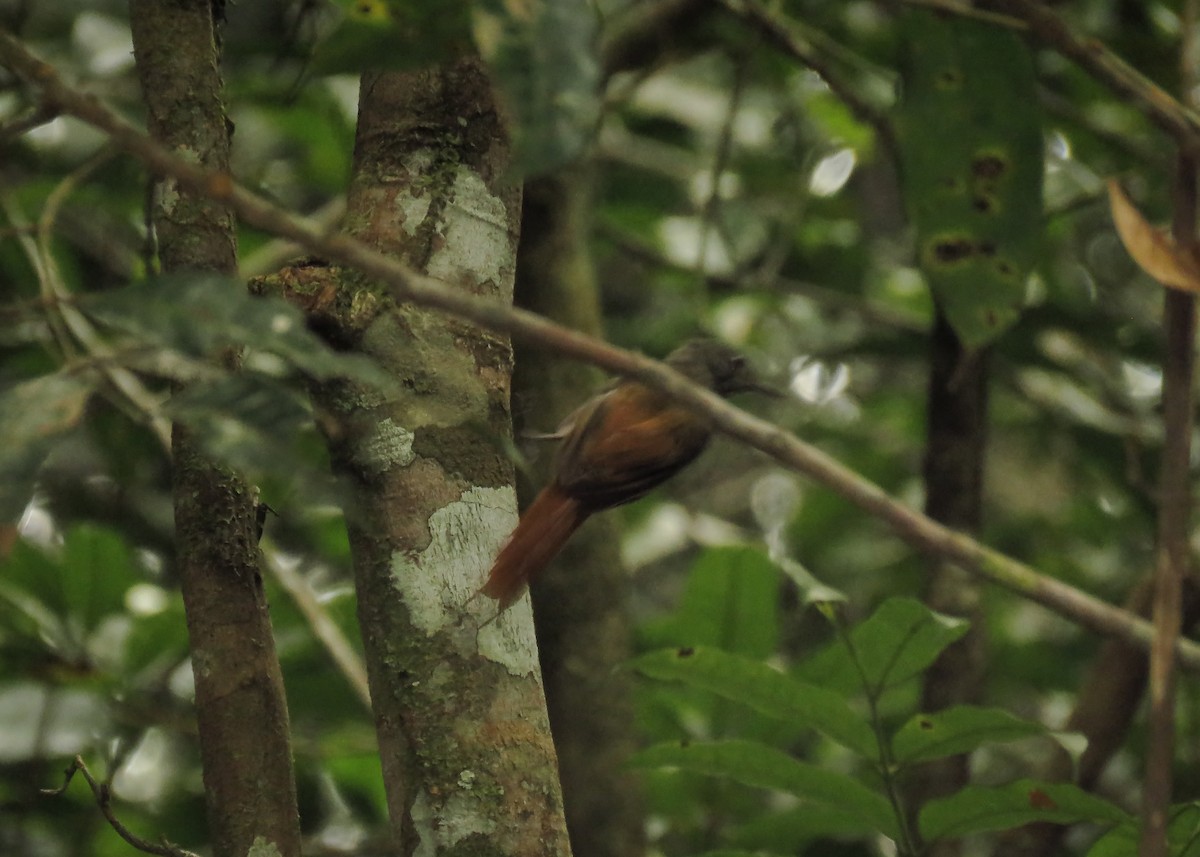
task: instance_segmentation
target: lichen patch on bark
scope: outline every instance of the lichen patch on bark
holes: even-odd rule
[[[443,214],[441,234],[443,239],[431,254],[427,269],[430,276],[471,287],[509,281],[515,264],[515,250],[509,231],[509,220],[504,200],[492,193],[482,178],[469,168],[460,166],[456,173]]]
[[[478,638],[479,652],[485,657],[504,666],[512,676],[526,676],[540,669],[529,598],[523,595],[519,600],[497,618],[481,629]]]
[[[414,460],[413,446],[414,434],[388,417],[371,424],[372,432],[353,446],[354,463],[363,473],[377,475],[387,472],[394,466],[406,466]]]
[[[499,547],[516,524],[516,498],[512,486],[495,488],[473,487],[462,493],[460,498],[434,511],[427,521],[431,539],[428,546],[418,552],[395,552],[392,558],[393,583],[402,594],[416,628],[428,635],[432,635],[457,619],[462,604],[472,597],[482,583],[482,572],[488,569]]]

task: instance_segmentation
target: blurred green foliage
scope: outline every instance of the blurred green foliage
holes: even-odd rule
[[[739,812],[716,834],[703,823],[722,815],[720,806],[705,806],[712,793],[695,784],[694,800],[674,823],[676,835],[688,835],[692,851],[720,845],[749,846],[780,854],[793,853],[820,835],[868,841],[879,833],[899,843],[902,853],[915,853],[916,843],[1042,821],[1095,823],[1107,827],[1134,822],[1130,814],[1071,785],[1017,781],[1002,787],[972,786],[922,807],[919,818],[920,841],[911,829],[902,800],[904,780],[917,763],[1011,741],[1052,738],[1046,727],[999,709],[959,705],[934,714],[915,714],[902,721],[885,715],[884,696],[901,684],[912,684],[943,650],[966,631],[964,621],[933,613],[913,598],[891,598],[853,629],[846,629],[835,611],[828,611],[841,637],[792,668],[807,684],[752,657],[687,645],[646,654],[633,661],[634,669],[653,678],[671,680],[732,705],[733,721],[704,720],[694,718],[661,728],[675,740],[654,744],[634,757],[633,765],[668,771],[661,786],[672,795],[661,810],[668,814],[678,806],[675,796],[690,776],[720,777],[753,788],[773,790],[795,799],[781,807],[768,804]],[[713,551],[694,568],[694,576],[712,575],[712,565],[723,563],[735,590],[743,578],[734,573],[750,549]],[[725,734],[742,734],[758,715],[785,723],[795,731],[786,738],[724,738]],[[803,752],[825,762],[820,766],[798,760],[789,750],[812,738],[810,729],[839,746],[833,749],[820,741]],[[783,821],[795,814],[807,817],[802,829]],[[687,638],[686,608],[681,608],[680,634]],[[669,690],[654,688],[648,692],[661,699]],[[686,696],[674,703],[683,712]],[[770,735],[750,728],[749,735]]]
[[[68,757],[82,752],[99,776],[112,769],[120,816],[133,830],[201,848],[206,839],[183,618],[173,563],[170,472],[163,448],[133,401],[115,392],[109,369],[129,370],[161,414],[194,422],[216,453],[247,468],[271,507],[263,550],[294,565],[349,640],[357,639],[346,537],[303,389],[309,377],[372,372],[321,346],[285,307],[246,298],[235,284],[157,281],[144,223],[147,177],[126,157],[95,163],[37,238],[47,200],[105,144],[82,124],[58,117],[5,144],[0,202],[0,512],[24,532],[0,568],[0,854],[128,854],[80,788],[46,799]],[[906,501],[920,505],[930,291],[909,212],[928,191],[922,172],[904,174],[877,128],[889,126],[907,51],[903,27],[877,2],[789,0],[776,8],[822,45],[837,88],[726,14],[707,18],[646,66],[597,83],[597,12],[603,35],[619,29],[626,3],[534,3],[537,25],[505,20],[493,67],[519,121],[525,170],[546,168],[583,149],[592,183],[590,239],[610,339],[658,355],[703,328],[739,344],[795,395],[761,411]],[[879,853],[867,830],[893,831],[880,814],[879,733],[899,764],[973,746],[977,786],[921,816],[926,836],[985,830],[1052,811],[1109,825],[1092,854],[1130,853],[1130,811],[1022,780],[1046,749],[1037,725],[1060,726],[1098,646],[1092,635],[1002,592],[985,592],[990,655],[985,708],[920,720],[916,677],[961,627],[920,613],[925,561],[844,499],[783,473],[758,455],[719,439],[696,465],[656,495],[624,511],[643,673],[637,708],[652,846],[665,855],[752,850],[830,855]],[[1118,603],[1151,565],[1159,446],[1159,289],[1136,271],[1112,233],[1100,179],[1119,173],[1147,212],[1166,214],[1171,182],[1169,143],[1136,109],[1051,52],[1032,50],[1037,96],[1005,100],[1006,112],[1023,130],[1040,121],[1040,154],[1022,137],[1021,168],[1041,158],[1041,207],[1022,195],[1031,274],[1020,282],[1023,310],[994,345],[984,540],[1047,573]],[[306,215],[335,211],[351,168],[357,70],[373,55],[352,37],[337,74],[321,64],[319,47],[343,19],[335,6],[264,1],[228,4],[223,46],[238,179]],[[373,842],[385,814],[371,722],[290,597],[267,576],[295,737],[304,829],[316,848],[352,850]],[[62,0],[0,6],[0,15],[65,72],[133,118],[140,116],[123,2]],[[1167,91],[1178,91],[1178,5],[1088,0],[1055,6],[1078,32],[1104,41]],[[1106,793],[1134,799],[1142,734],[1137,730],[1106,778]],[[1183,717],[1176,782],[1181,800],[1200,791],[1193,717]],[[819,596],[857,648],[858,663],[795,581],[810,575],[845,596],[845,607]],[[201,366],[196,355],[217,344],[247,344],[246,372],[234,377]],[[926,155],[965,120],[927,105],[916,143]],[[51,288],[59,288],[110,351],[101,357],[70,331]],[[278,257],[271,237],[243,228],[238,240],[247,266]],[[18,86],[0,98],[0,121],[13,122],[35,109]],[[436,57],[463,24],[451,15],[438,38],[419,37]],[[1194,807],[1175,814],[1177,842],[1197,828]],[[199,385],[167,406],[171,382],[184,377]],[[414,3],[404,14],[433,16],[445,5]],[[894,664],[886,658],[900,633],[913,635]]]

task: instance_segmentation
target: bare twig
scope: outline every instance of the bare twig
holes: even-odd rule
[[[324,648],[367,711],[372,711],[367,675],[365,666],[345,635],[329,615],[310,585],[292,564],[284,561],[275,550],[263,550],[267,567],[287,592],[309,625],[315,637]]]
[[[290,260],[303,255],[305,250],[293,242],[281,239],[276,239],[268,242],[242,258],[239,262],[239,275],[247,279],[268,274],[274,272]],[[339,196],[332,199],[310,215],[313,222],[328,228],[333,228],[340,223],[345,213],[346,201],[344,196]]]
[[[997,25],[1010,29],[1021,30],[1027,29],[1026,23],[1021,19],[989,11],[973,5],[967,0],[960,2],[956,0],[903,0],[907,5],[925,8]]]
[[[225,202],[245,223],[295,241],[315,254],[355,269],[387,285],[395,300],[421,304],[512,335],[648,384],[709,417],[715,428],[767,454],[780,463],[823,484],[864,511],[883,520],[914,548],[942,557],[991,582],[996,583],[1095,632],[1120,637],[1146,649],[1154,635],[1152,624],[1030,567],[934,521],[888,496],[884,490],[798,438],[698,387],[664,364],[557,325],[538,315],[469,293],[417,272],[347,236],[329,234],[237,185],[228,173],[205,170],[176,157],[97,100],[63,83],[54,69],[28,52],[15,37],[0,29],[0,62],[69,113],[101,130],[154,171],[189,190]],[[1182,638],[1176,646],[1181,665],[1200,671],[1200,644]]]
[[[724,122],[721,127],[711,167],[709,171],[710,179],[709,193],[702,210],[700,221],[700,233],[694,271],[702,287],[707,283],[705,276],[707,270],[710,241],[715,231],[722,238],[724,233],[718,221],[721,198],[721,180],[732,156],[733,142],[733,128],[744,92],[748,74],[748,64],[744,56],[734,59],[734,76]]]
[[[1178,101],[1131,66],[1096,39],[1078,37],[1050,7],[1034,0],[989,0],[989,9],[1018,19],[1024,23],[1032,37],[1071,60],[1118,95],[1132,99],[1149,119],[1174,138],[1181,149],[1188,151],[1200,150],[1200,114]]]
[[[56,344],[66,359],[74,359],[86,354],[107,383],[112,401],[135,421],[145,423],[165,449],[170,449],[170,428],[160,411],[158,398],[144,386],[137,376],[111,360],[114,351],[96,333],[90,321],[76,308],[59,270],[50,246],[53,229],[60,209],[65,199],[97,169],[117,154],[119,148],[109,145],[99,151],[61,181],[48,196],[37,225],[25,233],[25,217],[14,201],[6,195],[0,198],[0,204],[13,226],[24,230],[17,238],[37,276],[47,322]]]
[[[794,22],[784,20],[755,0],[716,0],[723,6],[746,24],[756,30],[771,46],[796,60],[816,73],[857,118],[874,129],[881,143],[891,152],[895,152],[895,140],[893,130],[885,114],[860,93],[837,69],[831,60],[830,53],[841,48],[824,39],[819,46],[812,33],[806,34],[799,32]],[[848,53],[841,49],[838,53]]]
[[[0,127],[0,141],[14,139],[23,135],[29,131],[51,122],[58,117],[59,112],[53,105],[43,102],[30,112],[7,123]]]
[[[160,857],[200,857],[193,852],[170,843],[164,839],[159,843],[151,842],[136,835],[125,826],[116,815],[111,805],[111,790],[109,784],[98,782],[88,769],[81,756],[76,756],[65,772],[64,784],[59,788],[42,790],[42,794],[50,796],[59,796],[65,793],[76,772],[81,773],[88,784],[101,812],[117,834],[134,848],[140,851]]]

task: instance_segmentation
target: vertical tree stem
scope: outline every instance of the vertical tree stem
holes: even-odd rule
[[[1194,298],[1189,294],[1168,289],[1164,307],[1165,348],[1163,389],[1165,438],[1160,485],[1160,506],[1152,619],[1156,630],[1150,653],[1148,740],[1142,810],[1141,857],[1164,857],[1168,852],[1166,829],[1172,790],[1176,659],[1175,646],[1180,633],[1182,579],[1188,567],[1190,506],[1190,444],[1192,429],[1192,393],[1196,323]],[[1196,162],[1190,154],[1181,153],[1178,167],[1173,230],[1177,242],[1186,248],[1195,244]]]
[[[205,792],[214,857],[242,857],[258,845],[281,857],[299,857],[300,837],[286,702],[258,560],[255,492],[241,478],[207,458],[191,431],[176,423],[172,438],[177,556],[188,625]],[[132,0],[130,11],[134,48],[152,134],[167,147],[182,152],[209,169],[228,171],[230,143],[223,104],[213,6],[208,0]],[[183,193],[173,180],[164,180],[153,211],[163,272],[206,271],[233,274],[236,270],[236,233],[233,215],[226,206],[198,195]]]

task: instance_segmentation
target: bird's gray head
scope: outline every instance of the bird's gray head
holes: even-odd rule
[[[738,393],[755,391],[778,397],[779,392],[759,380],[748,360],[732,347],[713,339],[702,338],[690,340],[669,354],[665,362],[692,380],[709,388],[725,398]]]

